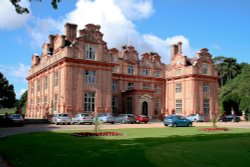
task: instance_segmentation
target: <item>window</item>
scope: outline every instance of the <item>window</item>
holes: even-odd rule
[[[160,77],[161,74],[160,71],[156,70],[158,71],[154,71],[154,76],[156,77]]]
[[[43,101],[45,106],[47,103],[47,96],[44,96],[44,100]]]
[[[157,115],[160,113],[160,101],[158,100],[156,100],[154,104],[154,109],[155,107],[154,112],[154,114]]]
[[[182,92],[182,85],[183,84],[179,83],[177,84],[176,85],[176,93],[178,93]]]
[[[85,47],[85,59],[90,60],[95,60],[96,56],[96,47],[97,46],[93,45],[86,44]]]
[[[37,91],[40,91],[41,87],[41,83],[40,85],[41,81],[42,80],[37,80]]]
[[[54,74],[54,87],[58,86],[58,71],[57,71],[55,72],[54,72],[53,76]]]
[[[149,90],[150,88],[150,84],[143,84],[143,90]]]
[[[112,81],[112,89],[113,91],[117,90],[118,82],[116,81]]]
[[[34,83],[31,83],[31,94],[35,93],[34,92]]]
[[[208,74],[208,64],[207,63],[203,63],[202,66],[202,74]]]
[[[203,86],[203,92],[208,93],[209,93],[209,89],[210,91],[209,87],[209,83],[204,83]]]
[[[112,112],[114,113],[118,113],[118,97],[116,96],[112,96]]]
[[[203,106],[204,114],[208,116],[210,111],[210,101],[208,99],[204,99],[203,102]]]
[[[54,96],[53,110],[55,112],[57,112],[57,105],[58,95],[56,93]]]
[[[128,74],[133,75],[134,71],[134,69],[133,65],[128,65]]]
[[[44,89],[45,91],[48,87],[48,77],[47,75],[44,79]]]
[[[118,66],[114,66],[113,68],[112,66],[112,72],[114,73],[118,73],[119,71],[119,67]]]
[[[154,87],[155,93],[160,93],[160,86],[159,85],[155,85]]]
[[[37,105],[41,104],[40,103],[40,99],[41,98],[37,97]]]
[[[181,114],[182,112],[182,100],[176,100],[176,114]]]
[[[176,76],[180,76],[181,74],[181,69],[177,69],[176,72],[175,70]]]
[[[150,70],[148,69],[143,69],[143,74],[142,72],[143,76],[149,76],[150,74]]]
[[[85,73],[85,83],[90,84],[95,84],[96,82],[96,71],[86,70]]]
[[[133,90],[134,83],[128,83],[128,90]]]
[[[95,110],[95,93],[93,92],[88,92],[84,93],[84,111],[87,112],[94,112]]]

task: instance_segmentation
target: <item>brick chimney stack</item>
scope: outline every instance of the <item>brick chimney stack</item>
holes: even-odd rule
[[[66,39],[72,42],[76,37],[77,33],[77,25],[76,24],[66,23],[64,27],[65,35],[66,35]]]
[[[178,45],[174,44],[172,45],[171,46],[171,60],[173,60],[175,56],[178,52]]]
[[[177,43],[178,47],[178,54],[182,54],[182,42],[179,42]]]

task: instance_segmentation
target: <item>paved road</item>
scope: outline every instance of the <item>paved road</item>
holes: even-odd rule
[[[22,127],[16,127],[0,128],[0,138],[12,135],[19,134],[35,132],[42,131],[51,131],[70,130],[92,130],[94,127],[94,125],[64,125],[44,124],[29,124]],[[111,129],[130,128],[163,128],[165,127],[162,122],[150,122],[146,124],[105,124],[101,125],[102,130],[103,129]],[[250,131],[250,122],[243,122],[235,123],[229,122],[225,123],[221,122],[218,122],[217,125],[219,127],[224,127],[243,128],[249,128]],[[205,126],[210,126],[213,124],[211,123],[195,123],[192,125],[198,127]]]

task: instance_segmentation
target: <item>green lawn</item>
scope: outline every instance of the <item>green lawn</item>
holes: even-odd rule
[[[0,153],[4,155],[8,160],[12,162],[13,166],[31,167],[72,166],[70,167],[79,166],[108,167],[112,166],[119,167],[123,166],[126,167],[149,167],[153,166],[176,167],[182,166],[189,167],[220,167],[249,166],[250,160],[250,133],[249,129],[234,129],[224,132],[201,132],[195,127],[190,128],[165,128],[143,129],[121,129],[112,131],[123,132],[125,136],[109,137],[76,137],[69,135],[74,131],[66,131],[62,132],[56,131],[27,134],[12,136],[0,139]]]
[[[9,108],[11,109],[7,108],[1,108],[0,111],[0,115],[4,115],[5,113],[12,114],[16,112],[16,108]]]

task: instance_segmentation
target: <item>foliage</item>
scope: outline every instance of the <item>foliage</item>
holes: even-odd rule
[[[100,120],[96,115],[93,120],[94,124],[94,132],[96,133],[101,131],[100,128],[101,124],[103,124],[103,122],[104,121]]]
[[[250,92],[250,85],[249,87],[250,79],[250,64],[245,64],[242,69],[240,74],[232,80],[222,87],[220,88],[220,92],[219,96],[221,108],[223,108],[227,113],[228,114],[230,113],[232,108],[238,115],[240,111],[245,110],[245,111],[248,110],[249,112],[249,106],[250,100],[249,102]]]
[[[25,113],[26,109],[27,95],[27,89],[22,95],[20,98],[20,100],[18,100],[18,102],[17,106],[16,106],[18,111],[24,113]]]
[[[29,13],[29,9],[25,7],[20,6],[20,4],[19,4],[21,0],[10,0],[10,1],[15,8],[16,12],[16,13],[21,14],[25,13]],[[51,4],[54,9],[57,9],[58,7],[58,3],[62,1],[60,0],[51,0]],[[36,0],[39,1],[43,1],[41,0]],[[33,0],[29,0],[30,2]]]
[[[14,87],[11,83],[10,85],[8,81],[0,71],[0,108],[11,108],[13,107],[16,100],[16,96],[14,91]]]
[[[213,114],[212,121],[212,127],[215,128],[217,127],[216,122],[217,122],[217,118],[216,114]]]
[[[158,128],[136,129],[116,129],[116,131],[126,134],[122,136],[106,137],[94,137],[82,138],[71,136],[72,131],[57,132],[53,131],[47,132],[42,132],[18,135],[2,138],[0,141],[0,152],[11,162],[13,166],[25,167],[62,166],[87,166],[104,167],[117,166],[121,167],[134,166],[152,167],[155,166],[173,166],[177,167],[181,166],[204,167],[219,166],[234,167],[236,163],[239,166],[249,166],[250,157],[248,152],[250,149],[250,134],[248,129],[230,129],[230,131],[216,132],[209,132],[199,131],[198,128],[193,127],[191,128]]]

